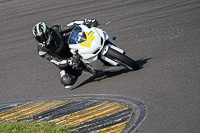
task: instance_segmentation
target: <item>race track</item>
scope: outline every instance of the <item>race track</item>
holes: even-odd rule
[[[46,1],[36,0],[32,1],[28,0],[0,0],[0,23],[1,27],[0,38],[0,85],[0,103],[5,103],[43,98],[47,98],[85,94],[110,94],[126,96],[138,99],[144,102],[147,106],[148,114],[146,118],[136,131],[138,133],[200,133],[200,128],[200,65],[199,61],[200,53],[200,0],[168,0],[164,1],[158,0],[113,0],[109,1],[101,0],[72,0],[62,1],[52,0]],[[137,61],[140,66],[140,70],[136,71],[124,71],[116,73],[103,73],[93,76],[88,73],[83,73],[71,90],[66,90],[59,82],[59,71],[55,66],[37,55],[36,46],[32,33],[32,28],[38,21],[44,21],[50,26],[57,24],[64,25],[70,22],[74,19],[81,20],[95,18],[99,20],[101,24],[99,27],[106,31],[111,36],[117,36],[116,41],[126,52],[129,56]]]

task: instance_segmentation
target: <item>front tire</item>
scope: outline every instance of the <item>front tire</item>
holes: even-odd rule
[[[139,69],[139,65],[132,59],[124,54],[121,53],[111,48],[110,47],[105,55],[107,57],[110,59],[111,59],[117,62],[121,65],[126,67],[127,68],[131,70],[137,70]]]

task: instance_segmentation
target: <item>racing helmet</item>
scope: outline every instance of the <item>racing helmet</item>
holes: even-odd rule
[[[43,46],[46,46],[50,44],[51,38],[50,28],[43,22],[41,22],[37,23],[33,28],[32,31],[33,35],[38,42]]]

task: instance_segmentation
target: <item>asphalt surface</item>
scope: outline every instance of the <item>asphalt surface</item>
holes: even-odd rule
[[[28,100],[42,98],[46,98],[77,95],[84,94],[110,94],[126,96],[138,99],[142,101],[146,104],[148,112],[146,119],[140,126],[136,132],[141,133],[198,133],[200,129],[199,122],[200,124],[200,65],[199,61],[200,51],[200,0],[169,0],[165,1],[157,0],[116,0],[108,1],[100,0],[96,1],[92,0],[84,0],[80,1],[76,0],[59,1],[53,0],[46,1],[36,0],[32,1],[28,0],[0,0],[0,25],[1,29],[0,36],[0,85],[0,103]],[[74,19],[81,20],[87,18],[98,18],[101,24],[99,27],[106,31],[111,36],[117,36],[116,41],[126,52],[129,56],[137,61],[140,65],[140,70],[136,71],[124,71],[116,73],[103,73],[93,76],[87,73],[83,73],[74,86],[73,90],[66,90],[59,82],[59,73],[57,68],[47,61],[41,58],[37,55],[35,42],[31,32],[33,26],[40,21],[44,21],[51,26],[57,24],[64,25],[70,22]]]

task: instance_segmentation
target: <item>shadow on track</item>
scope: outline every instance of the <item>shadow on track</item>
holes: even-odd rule
[[[100,72],[97,74],[92,76],[88,79],[83,82],[77,86],[71,89],[72,90],[76,89],[82,86],[91,82],[94,82],[104,80],[102,79],[113,77],[121,74],[130,72],[132,70],[126,69],[116,72]],[[137,62],[139,66],[139,70],[143,68],[144,64],[146,64],[148,60],[152,59],[150,58],[146,58],[148,59],[142,59],[135,61]]]
[[[139,70],[143,68],[144,67],[144,63],[145,65],[148,61],[149,60],[152,58],[142,59],[144,58],[141,59],[136,61],[139,66]]]

